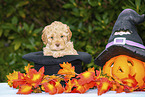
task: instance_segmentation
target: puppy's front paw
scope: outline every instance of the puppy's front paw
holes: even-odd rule
[[[54,52],[53,55],[54,58],[63,57],[64,56],[62,52]]]
[[[54,58],[58,58],[58,53],[56,52],[54,52],[53,55]]]

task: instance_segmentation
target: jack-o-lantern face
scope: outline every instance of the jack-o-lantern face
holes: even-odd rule
[[[133,76],[135,76],[136,81],[137,81],[139,86],[142,86],[144,82],[143,79],[145,76],[145,63],[141,61],[131,57],[124,55],[120,55],[112,58],[108,61],[106,63],[103,67],[103,72],[110,76],[115,76],[121,79],[123,78],[127,78],[129,74]]]

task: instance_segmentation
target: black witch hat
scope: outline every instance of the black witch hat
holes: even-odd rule
[[[118,17],[118,18],[113,28],[113,30],[108,42],[104,51],[100,53],[98,57],[95,60],[95,64],[101,66],[105,65],[106,62],[113,57],[117,56],[118,55],[127,55],[131,57],[133,57],[142,61],[145,61],[145,46],[143,44],[142,40],[138,34],[137,31],[135,24],[139,24],[145,21],[145,15],[139,15],[138,13],[131,9],[126,9],[122,11]]]

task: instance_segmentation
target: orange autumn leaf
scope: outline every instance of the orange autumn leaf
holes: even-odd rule
[[[53,75],[46,77],[50,80],[55,80],[57,81],[55,82],[60,81],[64,79],[60,76]]]
[[[122,85],[117,81],[112,81],[112,85],[111,89],[112,91],[116,91],[116,93],[119,93],[124,92],[124,86]]]
[[[44,75],[44,67],[43,67],[41,68],[40,68],[38,72],[34,69],[29,69],[29,72],[27,73],[25,78],[27,82],[28,83],[35,87],[38,87],[36,86],[40,85],[41,82]]]
[[[113,77],[115,81],[113,82],[118,83],[120,83],[116,85],[117,89],[116,90],[117,93],[124,92],[131,92],[137,89],[139,87],[137,85],[138,83],[135,78],[135,76],[128,75],[128,78],[126,78],[120,79],[115,76]],[[115,87],[114,85],[113,87]],[[120,84],[120,85],[119,86],[119,84]]]
[[[86,83],[90,83],[88,82],[94,81],[94,79],[95,73],[91,71],[86,71],[82,73],[77,76],[76,78],[80,78],[78,81],[78,82],[80,85],[84,85]]]
[[[60,83],[61,82],[57,82],[56,81],[55,86],[57,90],[58,95],[59,94],[64,92],[64,89]]]
[[[73,81],[75,89],[75,92],[80,93],[84,93],[89,89],[87,89],[82,85],[79,84],[77,79],[76,79],[71,80]],[[74,91],[74,90],[73,89],[73,91]]]
[[[101,94],[108,92],[106,91],[110,91],[109,90],[112,86],[111,82],[106,78],[100,78],[99,80],[100,84],[97,86],[98,90],[98,95],[103,95]]]
[[[117,85],[116,92],[116,93],[120,93],[124,92],[124,86],[120,85],[118,87]]]
[[[67,63],[63,62],[63,64],[58,64],[64,69],[60,69],[57,74],[59,74],[64,75],[66,80],[71,79],[69,78],[75,77],[76,73],[75,72],[75,67],[74,66],[72,67],[71,63],[65,62]]]
[[[128,78],[124,78],[120,80],[122,81],[124,88],[124,92],[129,93],[127,92],[131,92],[137,89],[138,87],[137,86],[138,82],[136,80],[134,76],[128,75]]]
[[[49,76],[50,75],[44,75],[42,80],[41,83],[42,84],[48,82],[50,81],[47,79]]]
[[[28,65],[24,67],[24,69],[26,72],[27,74],[29,71],[29,69],[32,69],[30,68],[34,66],[29,64],[31,63],[28,64]]]
[[[94,87],[96,82],[92,81],[83,85],[81,85],[79,84],[77,79],[73,79],[72,81],[74,84],[73,89],[72,87],[73,91],[72,89],[71,93],[84,93],[91,88],[93,88]]]
[[[24,74],[23,74],[19,72],[18,73],[18,79],[13,80],[13,88],[16,88],[20,86],[21,85],[25,84],[26,82],[25,77],[24,79]]]
[[[52,95],[57,93],[57,89],[56,88],[53,84],[47,83],[43,83],[44,88],[46,93],[48,93]]]
[[[97,70],[96,69],[96,74],[95,78],[98,79],[99,78],[103,78],[105,77],[101,75],[101,69]]]
[[[91,72],[95,73],[95,68],[94,67],[92,68],[88,68],[88,71]]]
[[[81,94],[86,92],[88,90],[84,89],[86,88],[84,87],[80,85],[81,86],[78,86],[73,89],[71,93],[81,93]]]
[[[8,78],[8,84],[11,88],[13,85],[13,80],[19,79],[18,78],[18,72],[17,71],[13,71],[13,73],[8,73],[10,74],[5,76]]]
[[[21,85],[17,93],[18,94],[30,94],[33,90],[32,91],[32,86],[28,84],[24,84],[22,85]]]
[[[145,76],[143,79],[144,83],[143,86],[139,87],[139,90],[144,91],[145,91]]]
[[[125,78],[121,79],[121,80],[123,84],[128,86],[131,87],[136,87],[138,83],[135,78],[136,77],[134,77],[130,75],[129,74],[128,78]]]
[[[91,88],[94,88],[92,87],[96,86],[96,82],[95,81],[91,81],[91,82],[84,84],[85,89],[88,90]]]
[[[41,83],[44,84],[42,83],[48,82],[52,80],[55,80],[57,82],[58,81],[59,82],[63,80],[64,79],[60,76],[57,76],[53,74],[54,75],[49,76],[51,75],[44,75],[43,79]]]
[[[59,93],[57,94],[63,93],[64,89],[60,83],[61,82],[57,82],[56,80],[52,80],[49,82],[42,83],[42,87],[41,88],[46,92],[51,93],[49,94],[54,94]]]
[[[66,84],[64,93],[65,92],[66,93],[70,93],[71,92],[74,85],[76,85],[72,82],[73,81],[69,79],[69,80]]]
[[[33,93],[42,93],[41,88],[39,87],[35,88],[33,88]]]

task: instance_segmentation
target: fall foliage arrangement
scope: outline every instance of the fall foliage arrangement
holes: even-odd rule
[[[120,79],[114,76],[108,76],[102,73],[101,69],[99,70],[95,70],[94,68],[90,68],[86,71],[82,73],[78,74],[75,72],[75,68],[74,66],[72,67],[71,63],[65,62],[62,64],[59,65],[63,68],[59,70],[57,74],[51,75],[44,75],[44,67],[40,68],[41,69],[37,72],[33,67],[32,69],[33,66],[29,64],[24,68],[26,72],[24,73],[22,73],[18,71],[14,71],[13,73],[9,73],[9,75],[7,75],[8,81],[8,85],[11,87],[18,89],[17,95],[18,94],[23,94],[38,93],[42,93],[43,91],[52,95],[54,94],[67,93],[84,93],[88,90],[92,88],[97,88],[98,90],[98,95],[103,95],[101,94],[105,93],[110,90],[115,91],[117,92],[115,93],[127,92],[125,93],[136,91],[145,91],[145,77],[143,78],[144,84],[141,86],[139,86],[137,81],[136,81],[135,77],[129,74],[128,73],[128,77]],[[63,85],[62,86],[61,81],[65,81],[65,85]]]

